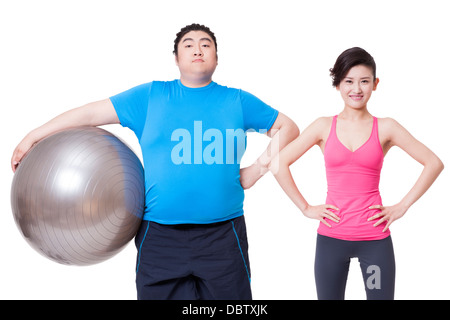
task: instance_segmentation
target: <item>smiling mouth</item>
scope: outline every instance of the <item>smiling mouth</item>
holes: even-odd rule
[[[350,95],[350,98],[356,101],[359,101],[363,99],[363,95]]]

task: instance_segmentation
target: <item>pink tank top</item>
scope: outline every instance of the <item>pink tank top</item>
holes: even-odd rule
[[[367,209],[373,205],[382,205],[379,189],[380,172],[383,164],[384,155],[378,136],[378,123],[377,118],[373,117],[372,131],[369,139],[360,147],[352,152],[339,141],[336,131],[337,116],[334,116],[329,136],[324,149],[324,154],[328,187],[326,203],[335,206],[341,210],[335,212],[340,218],[338,224],[328,219],[327,222],[333,227],[329,228],[321,222],[317,232],[322,235],[344,240],[356,241],[363,240],[380,240],[390,235],[390,230],[382,231],[387,223],[383,223],[376,227],[372,226],[376,221],[367,221],[368,218],[379,212],[379,209]]]

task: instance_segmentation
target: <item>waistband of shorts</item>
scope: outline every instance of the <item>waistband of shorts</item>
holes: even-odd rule
[[[163,224],[149,220],[150,223],[156,224],[165,227],[181,230],[200,228],[210,228],[219,227],[228,224],[233,221],[244,218],[244,215],[240,216],[222,221],[211,223],[203,223],[205,224],[198,223],[176,224]]]

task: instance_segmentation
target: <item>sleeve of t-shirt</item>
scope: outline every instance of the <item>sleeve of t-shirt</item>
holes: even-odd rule
[[[134,131],[137,137],[140,138],[145,124],[147,114],[149,97],[152,83],[150,82],[132,88],[128,90],[113,96],[110,99],[114,107],[120,122],[122,126],[127,127]]]
[[[255,96],[245,91],[240,90],[240,96],[243,114],[244,122],[244,127],[245,131],[251,129],[257,131],[266,131],[270,130],[278,115],[278,111],[265,103]]]

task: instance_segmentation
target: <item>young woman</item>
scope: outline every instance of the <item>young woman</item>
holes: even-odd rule
[[[331,117],[322,117],[313,122],[300,136],[286,147],[271,162],[270,169],[285,192],[306,217],[319,220],[315,262],[315,274],[318,299],[344,299],[347,276],[349,268],[350,258],[358,257],[366,286],[367,299],[393,299],[395,283],[395,261],[389,226],[404,215],[410,206],[418,200],[432,184],[443,169],[442,161],[429,149],[415,138],[397,122],[390,118],[377,119],[368,112],[367,105],[372,93],[377,87],[379,80],[376,76],[376,64],[371,55],[361,48],[352,48],[343,52],[330,70],[334,87],[339,90],[344,101],[344,109],[338,115]],[[378,188],[381,170],[385,154],[394,146],[398,146],[425,167],[415,184],[399,203],[392,206],[383,206]],[[289,169],[290,165],[298,159],[314,145],[318,145],[324,154],[328,187],[326,204],[314,206],[307,202],[297,188]]]

